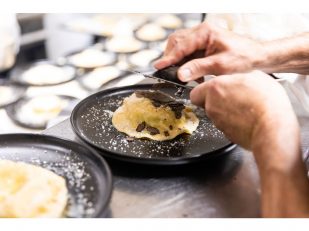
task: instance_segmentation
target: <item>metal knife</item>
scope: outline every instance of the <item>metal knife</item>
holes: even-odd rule
[[[178,87],[185,88],[191,90],[194,88],[191,86],[187,86],[185,82],[181,82],[177,77],[177,71],[173,70],[172,71],[172,72],[176,72],[171,74],[171,72],[168,73],[168,67],[164,69],[155,72],[152,74],[147,74],[134,70],[128,70],[128,71],[133,73],[142,75],[147,78],[150,78],[158,80],[160,82],[164,82],[172,84]],[[169,67],[169,68],[173,68],[174,67]]]

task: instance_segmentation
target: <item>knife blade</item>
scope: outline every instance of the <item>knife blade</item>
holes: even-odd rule
[[[147,74],[134,70],[128,70],[129,72],[141,75],[147,78],[150,78],[158,80],[159,82],[163,82],[162,81],[167,83],[172,84],[178,87],[185,88],[191,90],[194,88],[192,86],[188,86],[180,83],[178,82],[176,82],[169,80],[166,79],[158,76],[156,76],[153,74]]]

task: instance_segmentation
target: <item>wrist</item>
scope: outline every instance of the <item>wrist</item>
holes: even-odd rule
[[[269,61],[271,56],[271,52],[269,44],[265,42],[258,42],[256,47],[255,52],[252,53],[251,61],[253,70],[260,70],[262,71],[269,66]]]
[[[281,172],[289,171],[291,164],[295,163],[301,159],[300,136],[299,126],[297,120],[296,116],[291,112],[288,116],[289,112],[282,117],[273,115],[265,116],[263,120],[257,125],[253,133],[252,138],[252,150],[254,154],[256,161],[261,173],[268,173],[268,171],[273,170]]]
[[[280,57],[280,53],[281,53],[278,49],[277,44],[272,41],[266,41],[264,42],[260,42],[258,52],[254,55],[253,64],[253,68],[264,72],[269,73],[279,72],[278,67],[280,60],[279,62],[278,54]]]
[[[260,42],[260,50],[254,63],[254,68],[263,71],[267,73],[292,72],[302,74],[307,74],[309,70],[308,71],[309,59],[309,51],[308,47],[309,43],[309,33],[305,33],[297,36],[270,41]]]

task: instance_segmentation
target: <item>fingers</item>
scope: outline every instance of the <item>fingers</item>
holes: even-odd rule
[[[162,58],[155,61],[153,65],[156,69],[162,69],[166,67],[170,66],[178,62],[178,57],[170,56],[163,56]]]
[[[221,55],[213,55],[213,56],[202,58],[192,60],[186,63],[179,68],[178,72],[178,76],[180,80],[184,82],[188,82],[194,80],[196,80],[206,75],[217,75],[224,74],[228,71],[225,65],[226,64],[221,63]]]
[[[207,82],[200,84],[193,89],[190,93],[190,99],[192,103],[198,106],[203,107],[204,107],[207,93],[207,88],[209,83]]]
[[[186,56],[190,55],[196,51],[205,49],[207,45],[207,42],[210,31],[204,24],[203,26],[199,26],[194,28],[181,30],[177,31],[169,36],[167,45],[166,49],[162,58],[158,60],[154,63],[154,68],[161,69],[166,67],[177,63],[184,59]]]
[[[192,103],[198,106],[205,107],[206,107],[205,109],[212,111],[212,101],[215,100],[216,102],[216,98],[219,94],[221,98],[224,98],[226,94],[225,93],[225,89],[229,88],[229,85],[233,84],[233,77],[232,77],[228,75],[223,75],[218,77],[214,78],[196,86],[190,93],[190,99]],[[207,104],[210,106],[207,108]]]

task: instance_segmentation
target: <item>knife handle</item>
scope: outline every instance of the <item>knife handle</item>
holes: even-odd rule
[[[188,83],[184,82],[182,82],[182,81],[178,79],[178,77],[177,73],[180,66],[179,66],[174,65],[170,66],[160,70],[158,70],[152,74],[154,76],[158,78],[172,82],[173,82],[184,85]]]

